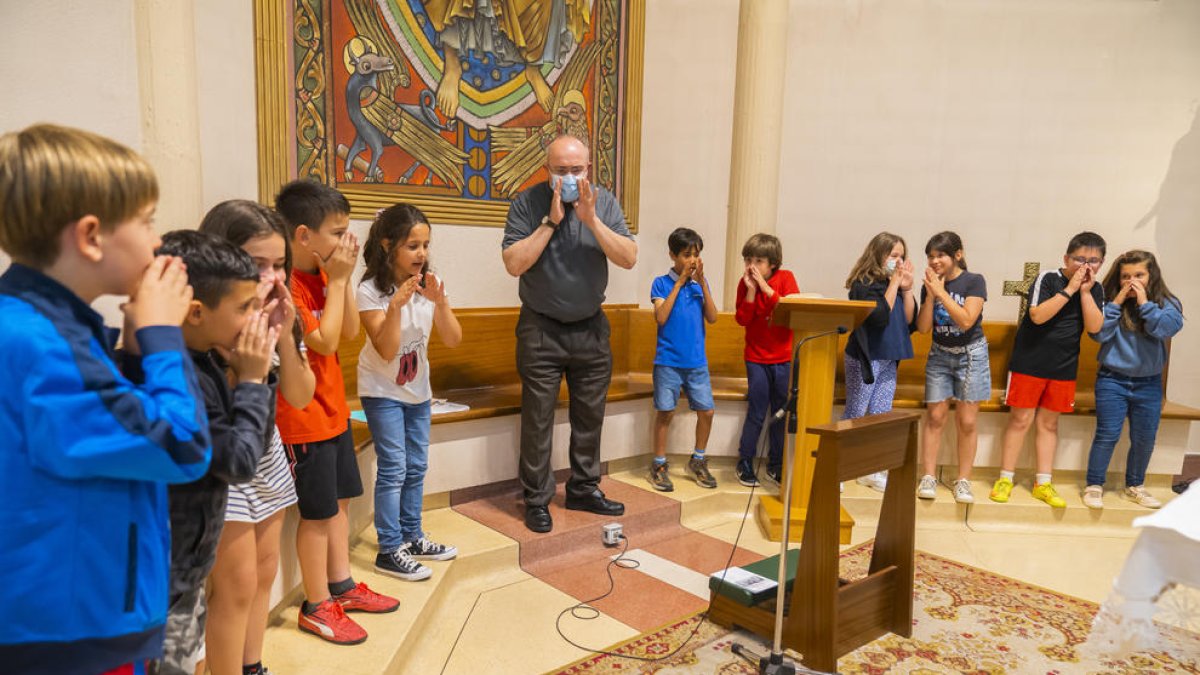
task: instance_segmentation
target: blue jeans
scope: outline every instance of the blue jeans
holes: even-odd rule
[[[759,436],[768,413],[773,414],[785,405],[787,401],[791,363],[765,364],[746,362],[748,381],[748,408],[742,431],[739,448],[739,456],[741,460],[752,460],[756,453]],[[785,423],[781,421],[772,425],[769,431],[768,469],[775,469],[781,467],[784,442]]]
[[[1145,475],[1154,448],[1163,401],[1162,374],[1144,377],[1130,377],[1101,368],[1097,376],[1095,387],[1096,407],[1096,429],[1089,456],[1087,474],[1087,485],[1103,485],[1108,467],[1116,444],[1119,440],[1126,416],[1130,421],[1130,446],[1126,463],[1125,479],[1126,487],[1144,485]]]
[[[424,479],[428,466],[428,451],[431,415],[431,402],[409,404],[386,398],[363,397],[361,401],[374,442],[377,456],[377,476],[374,495],[374,518],[380,553],[392,553],[405,543],[422,537],[421,523]]]

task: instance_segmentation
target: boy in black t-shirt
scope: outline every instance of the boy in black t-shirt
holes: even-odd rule
[[[1096,278],[1106,252],[1106,243],[1101,236],[1092,232],[1082,232],[1071,239],[1061,269],[1042,272],[1029,291],[1029,310],[1018,328],[1010,362],[1005,402],[1012,412],[1004,434],[1000,477],[995,483],[989,498],[996,502],[1007,502],[1013,486],[1014,469],[1029,427],[1036,421],[1036,474],[1032,496],[1056,508],[1065,507],[1066,503],[1057,493],[1050,479],[1057,442],[1057,427],[1059,414],[1073,412],[1081,333],[1086,329],[1090,334],[1099,331],[1103,323],[1103,288]]]

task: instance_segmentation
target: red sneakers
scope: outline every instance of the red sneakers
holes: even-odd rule
[[[370,613],[387,613],[397,610],[400,603],[397,599],[374,592],[364,582],[360,582],[351,590],[333,597],[344,611],[358,611]]]
[[[346,616],[343,606],[333,599],[327,599],[319,604],[314,612],[307,614],[300,608],[298,623],[300,629],[313,634],[335,644],[350,645],[361,643],[367,639],[367,633],[363,628]]]

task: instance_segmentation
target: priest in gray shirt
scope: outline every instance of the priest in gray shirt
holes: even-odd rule
[[[620,205],[611,193],[587,180],[591,153],[581,140],[567,135],[557,137],[547,148],[547,169],[551,179],[521,192],[510,205],[502,244],[505,269],[519,280],[519,294],[522,305],[517,328],[517,370],[522,382],[520,478],[524,490],[526,527],[535,532],[550,532],[553,523],[548,508],[556,488],[550,458],[555,407],[562,377],[566,376],[569,398],[571,476],[566,485],[566,508],[608,515],[622,515],[624,505],[606,498],[599,488],[600,440],[612,364],[608,321],[601,308],[608,280],[608,260],[627,270],[635,265],[638,247],[628,230]]]

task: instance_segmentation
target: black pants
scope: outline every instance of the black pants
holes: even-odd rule
[[[565,374],[569,396],[569,419],[571,427],[569,453],[571,476],[566,487],[568,496],[587,496],[598,487],[600,475],[600,444],[607,392],[611,380],[612,362],[609,324],[602,310],[589,319],[571,323],[562,323],[523,307],[517,326],[517,370],[522,382],[521,447],[519,474],[526,504],[540,506],[548,504],[553,497],[555,485],[551,464],[552,438],[556,405],[562,379]]]

